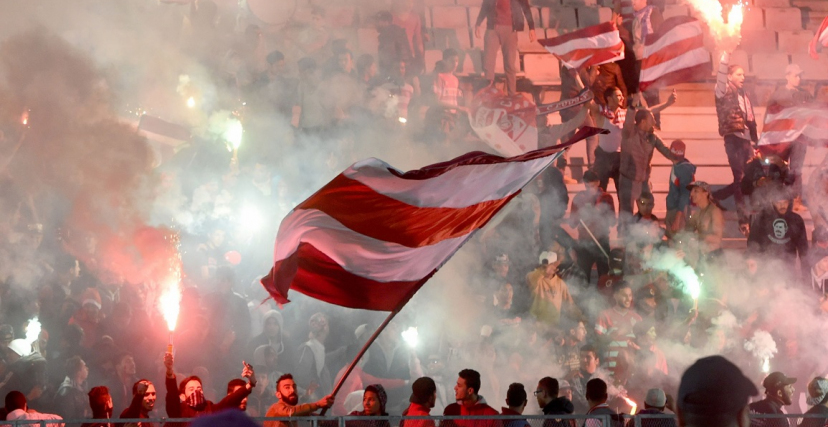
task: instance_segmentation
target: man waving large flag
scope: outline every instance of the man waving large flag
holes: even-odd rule
[[[469,239],[473,232],[481,228],[528,183],[555,160],[561,151],[578,141],[602,131],[594,128],[582,128],[572,139],[561,145],[533,151],[514,157],[506,158],[479,152],[469,153],[447,162],[430,165],[418,170],[402,172],[377,159],[368,159],[355,163],[290,212],[282,222],[277,236],[274,267],[261,282],[278,303],[287,303],[289,288],[333,304],[354,308],[385,311],[397,310]]]

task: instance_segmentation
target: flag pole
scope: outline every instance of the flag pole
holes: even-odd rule
[[[330,396],[336,396],[342,387],[345,381],[352,372],[356,365],[373,343],[388,325],[407,303],[410,299],[410,297],[402,302],[399,306],[392,311],[369,338],[351,362],[341,378],[337,382]],[[328,409],[327,407],[322,409],[321,416],[325,415]]]

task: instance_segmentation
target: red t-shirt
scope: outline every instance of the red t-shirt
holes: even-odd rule
[[[496,4],[495,25],[512,26],[512,19],[511,0],[496,0]]]

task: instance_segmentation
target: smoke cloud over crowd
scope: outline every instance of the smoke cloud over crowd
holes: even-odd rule
[[[0,297],[4,311],[0,318],[21,339],[29,322],[38,316],[51,337],[43,359],[55,366],[36,381],[2,383],[0,393],[12,387],[44,390],[54,396],[69,356],[83,356],[92,371],[89,382],[115,377],[124,352],[132,354],[139,373],[162,385],[162,356],[169,337],[157,303],[163,286],[182,269],[181,317],[175,335],[177,372],[203,375],[215,402],[222,398],[226,380],[239,375],[242,359],[256,367],[270,398],[279,374],[292,371],[306,396],[320,398],[386,314],[331,306],[294,292],[284,308],[273,303],[257,280],[269,270],[279,221],[296,205],[356,160],[374,156],[406,171],[475,150],[494,151],[468,132],[435,142],[427,137],[433,123],[414,118],[415,102],[407,119],[399,113],[401,95],[382,86],[368,95],[339,75],[325,76],[325,67],[337,67],[337,44],[348,46],[354,38],[318,23],[325,6],[299,0],[290,20],[273,26],[261,21],[241,2],[128,0],[4,1],[0,15]],[[509,383],[520,382],[531,390],[542,376],[564,378],[578,368],[577,348],[593,340],[611,346],[609,337],[596,338],[597,319],[615,304],[611,282],[602,289],[581,274],[574,251],[576,222],[545,231],[545,209],[552,197],[544,174],[481,231],[422,288],[368,352],[385,356],[403,376],[430,375],[449,393],[442,403],[452,403],[451,387],[460,368],[475,368],[484,378],[481,393],[494,408],[503,403]],[[608,275],[622,275],[632,289],[632,309],[644,314],[628,345],[647,355],[614,361],[629,374],[628,381],[611,381],[610,394],[641,400],[651,386],[674,394],[681,374],[697,357],[725,354],[759,384],[767,372],[779,370],[799,379],[798,392],[806,392],[804,382],[826,372],[825,299],[795,264],[757,251],[728,250],[715,262],[705,259],[689,237],[664,244],[656,231],[641,228],[619,242],[627,256]],[[567,287],[554,322],[541,316],[526,275],[544,271],[552,263]],[[282,104],[287,88],[304,96],[311,90],[324,91],[325,108],[334,111],[336,125],[297,129],[295,103]],[[300,346],[326,328],[322,358],[329,376],[318,396],[302,373]],[[89,344],[70,331],[89,301],[104,313]],[[411,349],[400,333],[417,326],[418,344]],[[410,390],[396,389],[389,396],[404,402]],[[284,53],[282,69],[265,78],[280,63],[270,52]],[[66,299],[50,294],[68,282]],[[327,315],[327,326],[320,328],[316,312]],[[653,354],[662,355],[664,364],[649,363]],[[531,397],[528,413],[541,410]],[[355,17],[369,27],[374,17]],[[126,407],[116,400],[116,413]]]

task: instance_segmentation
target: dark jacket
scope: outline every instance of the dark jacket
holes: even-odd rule
[[[748,237],[748,248],[763,253],[794,262],[798,254],[805,277],[809,277],[810,266],[807,265],[808,255],[808,244],[806,228],[802,217],[789,209],[785,214],[781,215],[771,206],[755,216],[750,228],[750,233]]]
[[[772,163],[767,165],[763,165],[763,159],[759,157],[754,157],[745,165],[744,172],[744,176],[741,181],[741,190],[744,195],[750,196],[760,187],[759,182],[764,177],[764,185],[774,183],[782,185],[791,185],[794,177],[788,173],[788,169],[786,165]]]
[[[596,102],[602,105],[606,105],[606,99],[604,93],[606,89],[611,87],[615,88],[619,88],[626,99],[628,95],[628,91],[622,75],[621,68],[619,64],[615,62],[598,65],[599,73],[592,85],[592,89],[594,96]]]
[[[781,402],[768,398],[766,398],[760,401],[749,404],[749,409],[751,414],[783,414]],[[751,418],[751,427],[789,427],[790,425],[787,418]]]
[[[142,411],[142,407],[143,405],[144,393],[134,393],[130,406],[121,413],[119,418],[124,419],[145,419],[150,417]],[[143,422],[145,423],[141,423],[143,427],[156,427],[156,424]],[[123,423],[114,424],[117,427],[124,427],[128,425]],[[129,422],[129,425],[136,425],[134,424]]]
[[[89,417],[90,413],[88,396],[85,392],[74,387],[68,377],[67,377],[57,391],[54,400],[54,412],[66,420],[77,420]]]
[[[691,163],[686,159],[684,159],[673,165],[670,178],[668,194],[666,200],[666,204],[667,210],[684,211],[690,202],[690,190],[686,187],[695,180],[695,176],[696,166]]]
[[[378,29],[379,35],[378,54],[377,52],[378,62],[378,67],[383,74],[388,74],[392,70],[399,69],[399,62],[403,60],[410,61],[413,57],[408,39],[405,30],[396,24],[392,24],[386,27]]]
[[[750,131],[752,141],[757,141],[755,115],[754,116],[754,121],[749,122],[747,119],[747,112],[742,109],[739,102],[738,95],[739,91],[729,82],[724,96],[720,98],[716,98],[715,102],[718,119],[719,134],[722,136],[735,133],[739,133],[747,129],[751,130]],[[743,92],[743,96],[747,98],[747,94]]]
[[[641,418],[641,427],[677,427],[675,417],[671,418],[648,418],[644,417],[646,418]],[[647,408],[641,411],[636,415],[668,415],[663,412],[657,409],[653,408]],[[630,420],[631,423],[634,420]]]
[[[535,24],[528,0],[510,0],[512,21],[512,27],[513,31],[524,31],[524,15],[530,30],[535,28]],[[496,21],[496,0],[483,0],[475,25],[480,26],[485,18],[487,22],[487,29],[494,29]]]
[[[559,397],[554,399],[542,408],[543,415],[565,415],[572,414],[575,410],[573,403],[564,397]],[[555,419],[545,419],[543,423],[543,427],[571,427],[573,424],[573,420]]]
[[[166,395],[165,399],[166,407],[166,411],[169,418],[194,418],[199,416],[213,413],[232,408],[238,408],[242,400],[250,394],[251,390],[246,387],[242,387],[230,394],[224,397],[221,401],[217,403],[207,400],[203,409],[197,410],[180,401],[180,395],[176,378],[165,378]]]
[[[546,415],[561,415],[572,414],[575,408],[571,401],[564,397],[559,397],[554,399],[542,408],[543,414]]]
[[[819,417],[811,418],[803,418],[802,422],[799,425],[799,427],[824,427],[828,422],[828,408],[822,404],[818,404],[810,408],[805,414],[808,415],[821,415],[824,417],[818,418]]]

